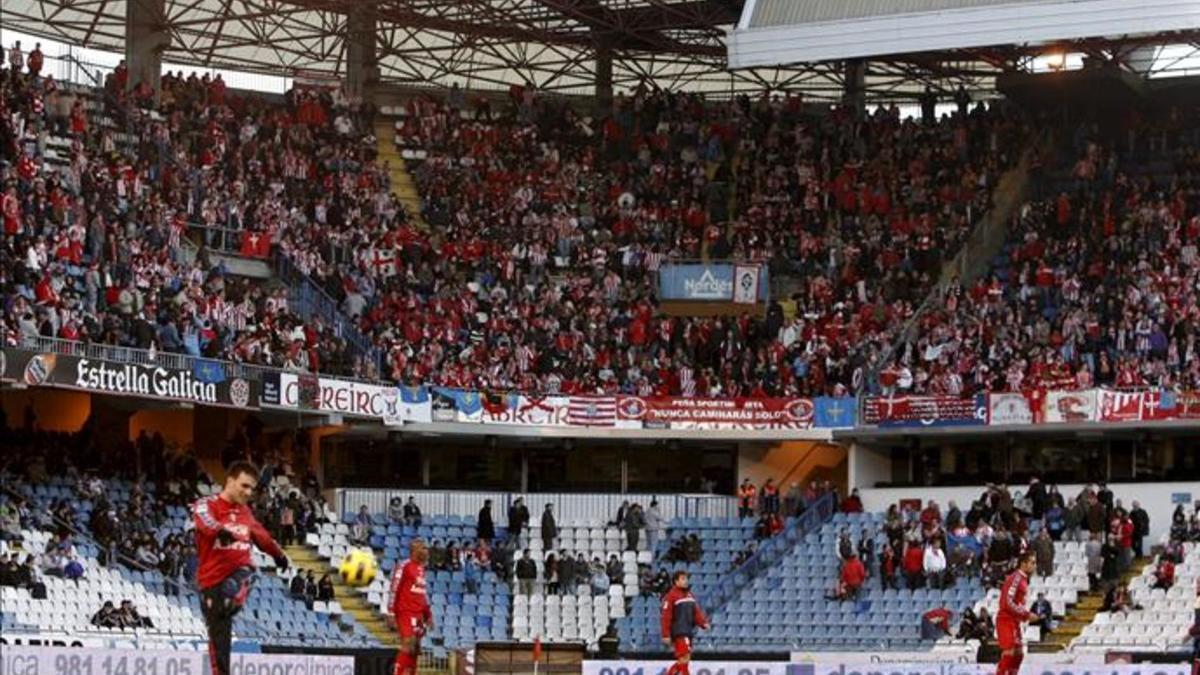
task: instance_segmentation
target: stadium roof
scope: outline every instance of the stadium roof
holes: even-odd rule
[[[729,39],[729,63],[732,68],[756,67],[792,63],[923,54],[935,61],[982,61],[1002,70],[1019,69],[1022,59],[1063,48],[1094,52],[1102,60],[1119,59],[1123,50],[1132,51],[1146,44],[1191,43],[1200,40],[1200,2],[1193,0],[924,0],[747,0],[739,23]]]
[[[172,39],[163,61],[204,68],[218,68],[292,77],[299,72],[345,76],[345,34],[350,12],[375,16],[378,64],[383,82],[411,85],[459,85],[475,89],[504,88],[512,84],[531,84],[543,90],[590,95],[594,90],[597,49],[607,49],[612,56],[614,90],[631,91],[642,85],[720,95],[749,91],[804,91],[810,98],[838,100],[844,87],[841,64],[829,63],[763,67],[732,72],[728,70],[726,39],[743,12],[743,0],[295,0],[164,0],[163,25]],[[5,28],[83,47],[124,52],[127,0],[3,0]],[[871,64],[867,90],[872,99],[895,99],[910,96],[909,87],[977,88],[970,76],[945,67],[929,71],[918,63],[899,60]]]
[[[589,95],[594,92],[598,53],[611,54],[614,91],[630,91],[645,86],[726,96],[742,92],[804,92],[810,99],[839,100],[845,87],[843,59],[873,55],[866,66],[865,89],[868,101],[911,100],[928,87],[947,93],[961,86],[972,92],[993,92],[995,74],[1023,68],[1039,48],[1030,47],[1019,28],[1022,17],[1044,16],[1046,8],[1064,6],[1078,12],[1101,5],[1125,7],[1123,12],[1089,13],[1080,24],[1095,26],[1100,17],[1125,21],[1126,30],[1158,28],[1170,22],[1200,26],[1200,3],[1195,0],[871,0],[163,0],[162,26],[171,39],[162,61],[201,68],[232,70],[287,77],[316,74],[345,77],[349,15],[374,19],[378,68],[384,83],[417,86],[447,86],[454,83],[469,89],[502,89],[516,83],[554,92]],[[126,16],[132,0],[3,0],[4,28],[83,47],[124,53]],[[974,25],[976,32],[949,48],[934,50],[949,18],[965,12],[1008,12],[1014,26],[999,20]],[[1131,53],[1144,43],[1162,45],[1162,36],[1122,41]],[[896,30],[889,21],[918,27]],[[1199,36],[1173,42],[1200,42]],[[1138,58],[1152,61],[1143,48]]]

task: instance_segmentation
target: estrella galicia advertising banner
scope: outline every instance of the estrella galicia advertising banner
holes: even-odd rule
[[[198,404],[242,408],[259,408],[257,382],[242,378],[226,378],[222,369],[208,367],[189,369],[174,369],[151,363],[119,363],[79,356],[33,351],[16,348],[5,348],[0,354],[0,379],[20,382],[28,386],[47,386],[73,389],[96,393],[186,402]]]
[[[732,302],[741,295],[735,294],[735,273],[738,265],[722,263],[698,264],[686,264],[664,263],[661,267],[659,273],[660,300],[671,301]],[[766,265],[757,265],[759,272],[757,288],[757,299],[764,302],[767,298],[768,274]]]

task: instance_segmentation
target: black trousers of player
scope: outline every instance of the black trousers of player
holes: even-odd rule
[[[234,619],[244,605],[250,590],[251,572],[243,569],[236,572],[221,583],[201,591],[201,611],[207,627],[209,638],[209,652],[212,675],[229,675],[230,671],[232,632]]]
[[[212,675],[230,675],[231,648],[233,620],[241,607],[225,597],[219,585],[201,592],[201,611],[208,630],[209,644],[209,653]]]

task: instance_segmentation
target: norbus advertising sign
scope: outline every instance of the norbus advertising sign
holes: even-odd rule
[[[109,394],[243,408],[256,408],[259,404],[255,382],[240,378],[226,379],[221,368],[208,367],[212,362],[199,361],[195,370],[174,369],[155,364],[118,363],[83,357],[10,348],[4,350],[0,369],[3,379],[17,381],[29,386],[51,386],[68,388],[103,394]]]

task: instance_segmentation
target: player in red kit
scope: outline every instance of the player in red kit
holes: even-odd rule
[[[254,571],[251,555],[252,547],[256,546],[274,559],[276,567],[282,571],[288,568],[288,560],[283,551],[256,519],[248,506],[257,483],[258,469],[248,462],[235,462],[229,467],[222,493],[198,500],[192,510],[199,561],[197,581],[201,591],[202,612],[209,634],[209,653],[213,675],[229,675],[233,619],[247,600]]]
[[[428,558],[428,550],[422,538],[414,538],[410,544],[410,559],[394,569],[390,588],[392,596],[391,609],[400,637],[400,644],[394,667],[394,675],[414,675],[417,671],[417,664],[421,647],[420,642],[427,630],[433,627],[433,619],[426,589],[425,568]]]
[[[1017,675],[1023,660],[1023,623],[1028,622],[1035,625],[1041,619],[1025,608],[1030,576],[1036,568],[1036,555],[1031,551],[1027,551],[1020,556],[1017,569],[1007,577],[1001,588],[996,624],[997,640],[1001,655],[996,675]]]
[[[689,577],[687,571],[677,571],[673,576],[673,586],[663,598],[661,622],[663,642],[672,647],[676,661],[667,671],[665,675],[689,675],[688,665],[690,661],[692,639],[697,628],[707,629],[709,625],[707,619],[689,588]]]

